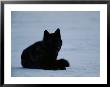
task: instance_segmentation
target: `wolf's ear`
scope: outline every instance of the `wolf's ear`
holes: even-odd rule
[[[56,35],[59,36],[60,36],[60,29],[58,27],[57,30],[55,32]]]
[[[45,39],[49,36],[49,32],[46,30],[44,31],[44,35],[43,39]]]
[[[49,35],[49,33],[46,29],[44,32],[44,35]]]

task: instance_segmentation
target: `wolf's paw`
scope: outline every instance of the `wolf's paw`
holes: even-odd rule
[[[57,65],[61,67],[69,67],[70,65],[68,61],[64,59],[61,59],[57,60]]]

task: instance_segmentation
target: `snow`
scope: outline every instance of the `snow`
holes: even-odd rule
[[[60,12],[54,11],[49,12],[47,11],[35,11],[37,12],[30,11],[32,12],[26,11],[12,11],[11,15],[12,19],[11,21],[12,27],[11,34],[12,32],[11,40],[12,38],[11,47],[11,76],[14,77],[95,77],[100,76],[100,13],[97,11],[58,11]],[[70,67],[69,67],[65,70],[48,70],[34,69],[30,69],[22,68],[21,63],[21,54],[23,50],[23,49],[27,47],[35,42],[42,40],[44,31],[46,28],[49,32],[53,32],[58,28],[60,28],[61,32],[61,36],[63,41],[63,44],[58,56],[58,59],[62,58],[67,59],[70,63]]]

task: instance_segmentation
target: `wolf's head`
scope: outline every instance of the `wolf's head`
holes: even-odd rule
[[[54,51],[59,51],[61,48],[62,42],[60,33],[60,29],[58,28],[54,33],[50,33],[46,30],[44,31],[44,35],[43,39],[44,43],[48,46],[48,48],[53,50]]]

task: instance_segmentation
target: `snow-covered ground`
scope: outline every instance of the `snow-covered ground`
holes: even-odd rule
[[[72,12],[67,11],[63,12],[43,12],[45,11],[40,12],[36,11],[37,12],[19,12],[21,11],[15,12],[13,10],[12,15],[12,22],[11,20],[12,28],[12,45],[11,54],[12,58],[11,63],[11,76],[20,77],[20,76],[27,77],[31,76],[36,77],[40,76],[44,77],[46,76],[50,77],[50,76],[54,77],[59,76],[82,77],[86,77],[86,76],[90,77],[92,76],[93,77],[100,76],[100,14],[99,12],[91,11],[83,12],[85,11],[80,12],[70,11]],[[62,48],[59,53],[58,58],[63,58],[67,59],[70,63],[70,67],[69,67],[65,70],[56,70],[58,71],[50,70],[32,69],[28,69],[22,68],[21,63],[21,54],[24,48],[25,48],[37,41],[38,41],[42,40],[44,31],[46,28],[49,32],[53,32],[58,28],[60,28],[61,32],[61,35],[63,42]]]

